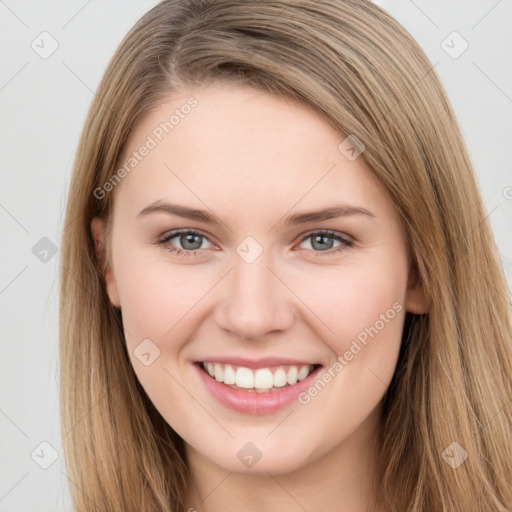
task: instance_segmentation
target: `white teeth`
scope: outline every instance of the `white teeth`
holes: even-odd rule
[[[305,365],[301,367],[298,373],[297,380],[299,381],[303,380],[309,375],[310,371],[310,367]]]
[[[254,388],[254,376],[253,372],[249,369],[244,367],[238,367],[236,373],[236,385],[241,388],[245,388],[247,389]]]
[[[274,374],[273,379],[274,383],[274,387],[282,387],[286,385],[287,383],[286,374],[283,368],[278,368]]]
[[[289,368],[289,369],[286,376],[287,378],[287,383],[290,385],[294,385],[297,381],[298,372],[298,368],[295,366],[293,366]]]
[[[314,367],[313,365],[306,365],[300,366],[292,365],[280,366],[273,371],[269,368],[262,368],[254,370],[244,367],[234,367],[228,364],[206,362],[203,366],[210,376],[216,380],[230,386],[236,385],[236,387],[251,390],[258,392],[264,392],[274,388],[279,388],[288,385],[294,385],[299,381],[303,380],[310,374]]]
[[[260,389],[269,389],[273,387],[273,377],[271,371],[268,369],[258,369],[256,372],[254,382],[254,387]]]
[[[217,363],[215,363],[214,366],[214,375],[216,380],[220,382],[224,381],[223,380],[223,370],[221,365]]]
[[[224,369],[223,382],[226,384],[232,385],[236,383],[236,375],[234,370],[232,366],[230,365],[225,365]]]

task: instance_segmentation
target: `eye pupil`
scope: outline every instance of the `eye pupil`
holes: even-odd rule
[[[332,241],[330,245],[325,241],[329,239],[333,240],[332,239],[333,237],[326,235],[319,234],[315,236],[313,236],[313,241],[312,246],[316,249],[325,250],[326,248],[328,249],[332,248]],[[315,247],[315,243],[318,241],[325,245],[320,245],[319,247]],[[328,247],[325,246],[326,242],[328,246]]]
[[[191,250],[195,250],[200,248],[201,246],[201,240],[202,236],[197,234],[187,233],[189,234],[184,234],[180,236],[180,242],[184,248]],[[192,242],[192,247],[186,245],[190,242],[191,244]],[[196,243],[195,241],[196,246],[194,246],[194,242],[193,239],[196,238]]]

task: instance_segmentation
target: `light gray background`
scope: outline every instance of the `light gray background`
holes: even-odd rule
[[[76,146],[90,102],[111,55],[126,33],[139,17],[157,2],[117,0],[41,1],[0,0],[0,224],[1,228],[0,295],[1,356],[0,363],[0,511],[22,512],[71,511],[68,479],[62,453],[58,398],[58,251],[52,257],[51,246],[59,247],[66,196]],[[478,176],[487,209],[503,258],[509,286],[512,282],[512,62],[512,0],[376,0],[405,26],[424,48],[445,86],[462,126]],[[452,31],[457,31],[470,46],[458,59],[448,55],[441,45],[452,47],[449,51],[458,53],[463,43]],[[49,51],[52,41],[48,36],[39,36],[46,30],[59,46],[49,58],[42,58],[31,46],[32,42],[39,52]],[[52,455],[59,457],[46,470],[39,466],[52,463]]]

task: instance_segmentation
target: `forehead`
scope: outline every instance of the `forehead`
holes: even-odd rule
[[[145,115],[136,125],[130,136],[118,167],[128,171],[115,192],[144,208],[147,203],[166,196],[186,198],[199,207],[199,199],[214,201],[225,209],[236,205],[239,200],[251,211],[262,208],[289,207],[300,200],[303,207],[318,205],[318,201],[331,200],[338,202],[353,200],[364,201],[367,206],[385,198],[371,171],[361,157],[351,162],[339,148],[346,136],[335,130],[313,109],[290,99],[280,97],[246,86],[219,85],[203,90],[190,90],[171,95],[157,107]]]

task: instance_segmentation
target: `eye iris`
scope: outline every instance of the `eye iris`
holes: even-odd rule
[[[191,250],[196,250],[200,248],[201,244],[201,235],[189,233],[184,234],[180,235],[180,244],[185,248]],[[190,242],[194,245],[193,239],[196,238],[196,242],[197,246],[192,247],[186,245]]]
[[[325,246],[326,242],[326,240],[330,239],[333,240],[332,236],[317,234],[319,235],[315,235],[311,238],[313,239],[312,246],[313,248],[323,250],[332,248],[332,241],[329,245],[327,243],[328,247]],[[321,243],[325,245],[320,245],[319,247],[315,247],[315,242],[316,244],[317,240],[321,240]]]

